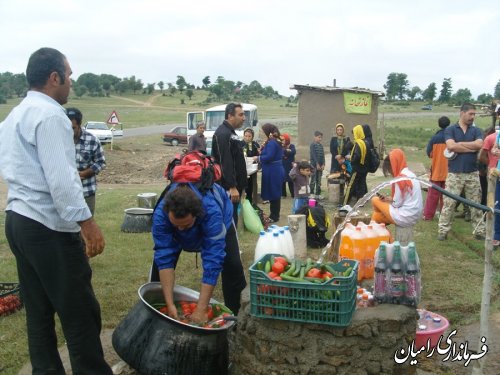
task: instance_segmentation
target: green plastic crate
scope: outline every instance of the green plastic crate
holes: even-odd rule
[[[323,324],[340,327],[345,327],[350,324],[356,305],[356,297],[358,264],[357,260],[344,260],[332,266],[337,271],[344,271],[349,267],[354,268],[349,277],[334,277],[325,283],[321,284],[309,284],[298,282],[271,280],[264,271],[258,270],[256,264],[260,262],[265,263],[274,254],[267,254],[253,264],[250,268],[251,315],[262,318],[286,320],[307,323]]]

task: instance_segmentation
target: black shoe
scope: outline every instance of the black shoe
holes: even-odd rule
[[[439,233],[437,239],[437,240],[442,241],[446,240],[447,238],[447,234]]]

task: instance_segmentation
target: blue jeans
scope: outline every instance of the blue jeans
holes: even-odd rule
[[[295,198],[293,202],[292,213],[293,214],[295,214],[297,210],[303,206],[308,204],[308,198]]]

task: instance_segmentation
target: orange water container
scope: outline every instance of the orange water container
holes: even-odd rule
[[[354,259],[353,246],[353,238],[352,240],[354,234],[355,228],[351,223],[346,223],[346,224],[341,233],[341,238],[339,248],[339,255],[341,260],[346,259]]]
[[[363,232],[361,227],[357,226],[354,231],[352,239],[353,245],[353,258],[359,262],[358,273],[358,281],[361,281],[365,276],[365,261],[364,263],[365,256],[366,244],[367,238]]]
[[[372,224],[368,225],[362,222],[358,223],[358,225],[362,230],[362,231],[365,236],[365,240],[364,265],[364,273],[363,277],[366,279],[372,279],[374,276],[374,260],[375,252],[379,245],[379,234]]]

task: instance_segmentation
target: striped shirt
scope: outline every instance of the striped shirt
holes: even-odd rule
[[[81,127],[81,132],[79,140],[75,145],[77,170],[82,171],[91,168],[95,174],[88,178],[81,180],[83,187],[83,192],[85,197],[95,195],[97,187],[96,175],[106,167],[104,153],[102,147],[98,138]]]
[[[0,125],[0,170],[4,179],[8,184],[7,209],[41,223],[50,229],[63,232],[79,232],[81,227],[76,223],[90,218],[91,214],[83,196],[81,183],[76,167],[72,126],[63,107],[50,97],[40,92],[29,91],[26,98],[14,109]]]

